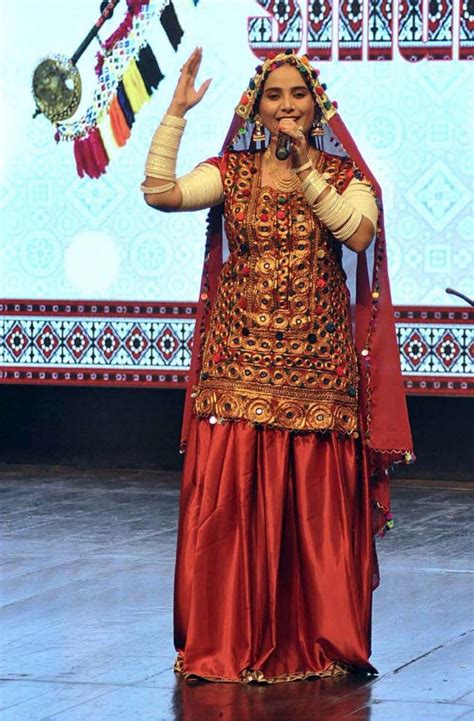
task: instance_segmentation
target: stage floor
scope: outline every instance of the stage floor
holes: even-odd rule
[[[433,721],[474,721],[472,546],[469,539],[474,484],[397,481],[393,489],[394,530],[378,543],[382,581],[375,593],[372,661],[381,675],[368,681],[354,676],[266,686],[223,684],[188,685],[173,674],[172,596],[179,479],[176,473],[0,466],[0,497],[2,509],[0,659],[0,715],[3,721],[240,721]]]

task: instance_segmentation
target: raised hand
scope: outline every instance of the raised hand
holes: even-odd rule
[[[211,79],[206,79],[196,91],[195,86],[196,77],[202,60],[202,48],[198,47],[193,51],[188,59],[181,68],[180,76],[169,108],[168,113],[182,118],[186,112],[200,102],[205,94],[211,82]]]

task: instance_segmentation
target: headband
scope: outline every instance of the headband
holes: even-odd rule
[[[245,120],[254,121],[254,109],[258,104],[263,88],[264,83],[270,73],[285,64],[293,65],[301,74],[312,94],[315,103],[321,112],[323,122],[328,122],[337,113],[337,102],[332,102],[326,94],[326,86],[318,81],[319,71],[311,66],[306,55],[298,57],[292,50],[287,50],[281,53],[270,53],[266,61],[257,66],[255,74],[250,80],[247,88],[241,97],[235,110],[236,114]]]

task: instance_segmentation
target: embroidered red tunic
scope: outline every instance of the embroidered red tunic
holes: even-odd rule
[[[288,430],[311,431],[333,430],[353,434],[358,431],[358,367],[351,331],[350,300],[341,263],[341,245],[319,221],[300,191],[285,193],[261,184],[261,154],[229,153],[224,182],[226,232],[230,253],[221,270],[217,294],[204,341],[200,379],[194,391],[194,412],[201,417],[215,417],[218,421],[242,420]],[[341,193],[352,179],[352,161],[320,153],[315,167]]]

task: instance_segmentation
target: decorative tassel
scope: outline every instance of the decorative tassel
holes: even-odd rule
[[[111,160],[118,150],[118,145],[115,139],[114,135],[112,131],[110,114],[105,114],[98,126],[104,147],[109,160]]]
[[[386,523],[385,525],[386,531],[393,529],[394,525],[394,521],[393,516],[390,512],[386,514]]]
[[[121,80],[117,87],[117,95],[118,101],[124,116],[127,124],[130,129],[135,121],[135,116],[125,91],[124,86]]]
[[[83,136],[85,137],[75,139],[74,144],[74,152],[76,160],[77,172],[81,178],[86,175],[90,177],[97,177],[95,172],[92,154],[89,145],[89,135]]]
[[[132,59],[123,76],[122,80],[124,88],[132,109],[135,114],[140,110],[144,103],[149,101],[150,97],[148,93],[142,77],[138,69],[135,59]]]
[[[164,77],[159,67],[158,63],[151,47],[147,43],[140,51],[137,61],[137,65],[149,94],[151,95],[154,88],[156,89]]]
[[[167,35],[169,40],[175,51],[176,51],[183,35],[183,31],[180,25],[172,1],[163,10],[160,17],[160,21]]]
[[[84,173],[88,175],[89,177],[94,178],[98,177],[96,172],[92,148],[90,144],[90,135],[87,135],[81,140],[80,145],[80,150],[84,164]]]
[[[77,138],[74,142],[74,152],[76,160],[77,171],[80,177],[84,177],[85,174],[92,178],[97,178],[104,173],[105,169],[109,162],[109,158],[107,154],[98,128],[93,128],[88,135],[82,138]]]
[[[142,97],[142,105],[150,100],[151,95],[153,91],[152,91],[151,87],[149,90],[141,71],[141,70],[138,64],[137,59],[133,59],[131,63],[132,67],[131,71],[134,84],[137,90]]]
[[[119,103],[118,97],[114,97],[110,106],[109,113],[112,132],[116,142],[119,147],[123,147],[126,143],[131,134],[129,125],[127,124],[126,119],[121,106]]]
[[[83,178],[86,173],[85,166],[86,168],[86,160],[82,152],[83,144],[83,138],[75,138],[73,146],[77,172],[80,178]]]
[[[102,175],[118,147],[124,146],[129,139],[136,114],[150,97],[164,77],[153,51],[146,41],[145,30],[150,21],[159,13],[161,24],[173,48],[177,50],[183,36],[183,32],[172,1],[165,0],[158,9],[150,0],[126,0],[127,12],[122,22],[113,34],[101,44],[102,52],[97,54],[96,65],[97,84],[92,105],[80,120],[57,124],[55,137],[57,142],[61,140],[72,140],[78,175],[82,178],[86,176],[97,178]],[[199,0],[193,0],[195,6]]]
[[[101,74],[103,69],[104,61],[104,57],[99,51],[96,55],[96,61],[95,72],[98,78]]]
[[[384,521],[385,521],[384,525],[381,529],[378,534],[380,537],[384,537],[389,531],[393,529],[394,525],[394,518],[392,513],[391,512],[387,512],[385,513],[384,514]]]
[[[89,138],[89,146],[91,150],[94,166],[95,175],[93,177],[97,178],[105,172],[105,169],[109,163],[109,158],[106,152],[99,129],[97,127],[92,129]]]

